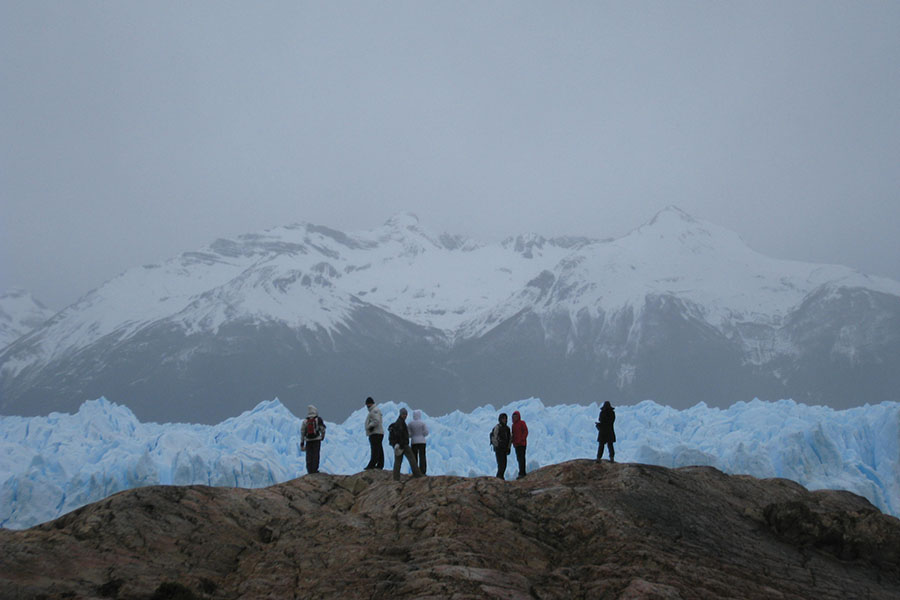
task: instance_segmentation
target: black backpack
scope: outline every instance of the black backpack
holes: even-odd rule
[[[399,428],[396,422],[394,422],[389,425],[388,429],[389,437],[389,445],[392,447],[399,444]]]
[[[508,427],[498,423],[492,430],[490,436],[490,442],[492,447],[496,452],[504,449],[509,449],[510,443],[510,435]]]

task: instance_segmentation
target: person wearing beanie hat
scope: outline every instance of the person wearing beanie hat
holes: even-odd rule
[[[400,472],[404,454],[412,469],[413,477],[421,477],[422,474],[418,467],[409,445],[410,438],[406,420],[408,413],[407,408],[401,408],[397,420],[389,426],[389,442],[394,451],[393,477],[396,481],[400,481]]]
[[[372,397],[368,397],[365,402],[368,413],[365,422],[365,432],[368,438],[370,445],[370,462],[366,465],[365,470],[376,469],[384,469],[384,463],[383,438],[384,437],[382,413],[375,403]]]
[[[511,431],[507,423],[507,413],[501,413],[498,418],[498,422],[494,427],[490,435],[490,442],[494,451],[498,468],[496,477],[500,479],[505,479],[505,473],[507,466],[507,458],[511,451]]]
[[[318,473],[319,468],[321,443],[325,436],[326,427],[323,419],[319,416],[315,406],[309,404],[307,417],[304,421],[301,430],[301,439],[300,450],[306,452],[306,466],[308,474]]]

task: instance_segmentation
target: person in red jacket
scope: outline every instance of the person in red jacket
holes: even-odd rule
[[[528,429],[524,420],[522,420],[519,411],[514,411],[512,417],[512,444],[515,449],[519,470],[517,479],[525,478],[526,473],[526,462],[525,458],[526,452]]]

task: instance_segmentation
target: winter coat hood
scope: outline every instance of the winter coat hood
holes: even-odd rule
[[[413,420],[408,424],[408,428],[411,440],[410,441],[411,444],[422,444],[427,443],[425,439],[429,432],[426,424],[424,420],[422,420],[422,414],[420,410],[415,410],[413,413]]]
[[[528,429],[524,420],[522,420],[519,412],[515,411],[513,414],[512,439],[513,446],[526,446],[527,444]]]
[[[318,441],[324,439],[325,433],[325,425],[322,419],[318,415],[316,407],[309,404],[307,418],[303,425],[301,436],[301,442],[309,442]],[[309,432],[308,429],[311,421],[315,423],[314,427],[315,433]]]

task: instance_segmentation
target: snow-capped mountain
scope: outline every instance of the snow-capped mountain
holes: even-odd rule
[[[23,289],[15,288],[0,295],[0,351],[20,337],[41,326],[53,316],[54,312],[35,299],[31,293]]]
[[[104,396],[127,405],[142,419],[214,422],[275,396],[300,413],[309,402],[343,417],[369,396],[408,403],[436,412],[537,396],[554,403],[610,399],[619,404],[649,398],[681,408],[702,401],[719,407],[755,397],[848,406],[897,399],[900,386],[900,283],[840,267],[775,260],[750,250],[737,235],[670,207],[621,239],[599,240],[524,235],[493,244],[427,232],[413,215],[399,215],[373,231],[346,233],[306,223],[216,242],[201,251],[181,255],[163,264],[127,270],[0,354],[0,413],[43,415],[52,410],[74,410],[83,400]]]

